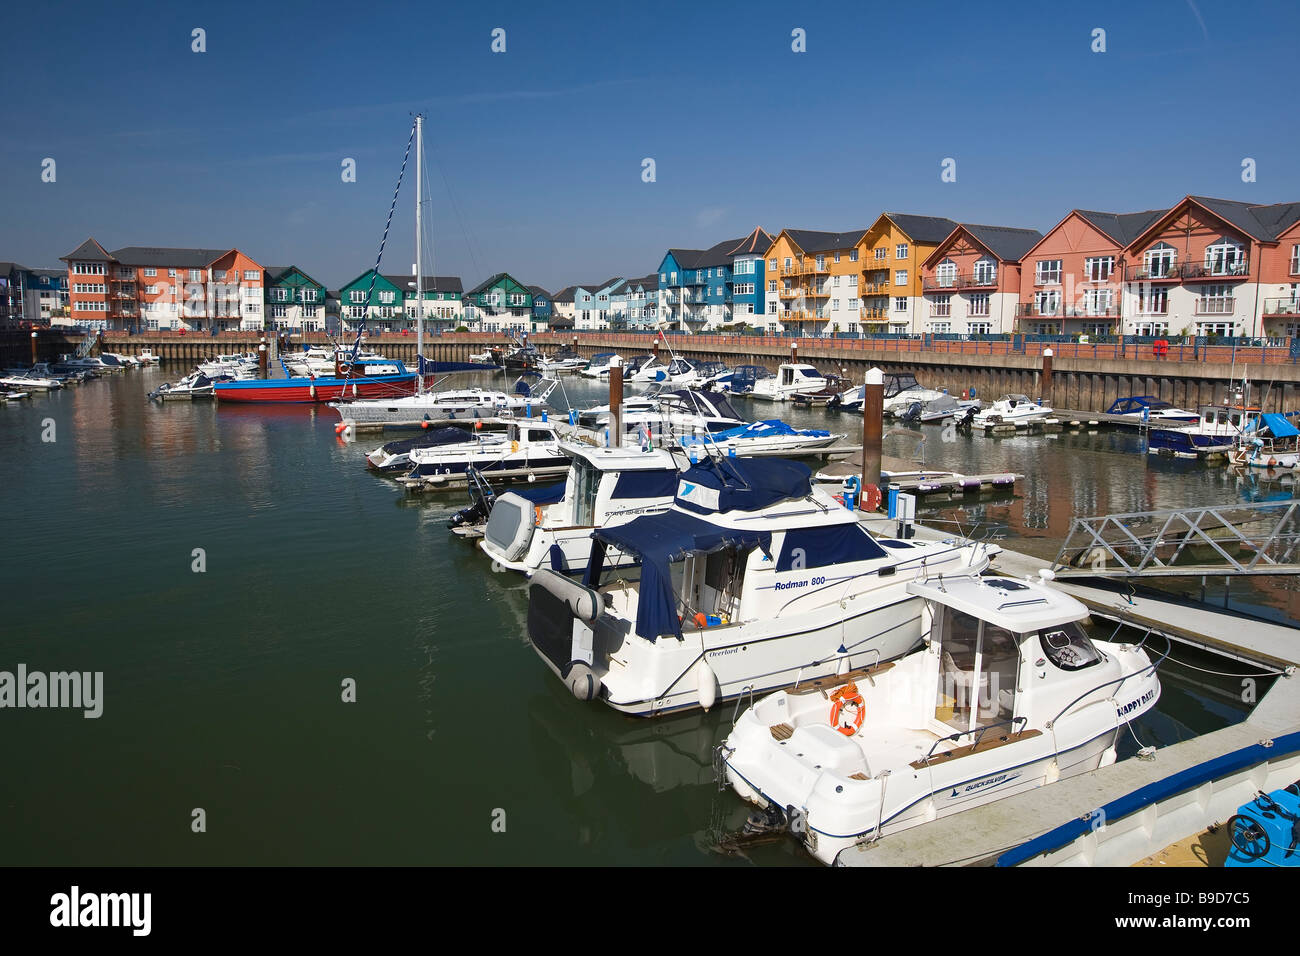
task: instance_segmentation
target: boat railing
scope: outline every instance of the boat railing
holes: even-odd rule
[[[1027,724],[1028,718],[1020,716],[980,726],[972,730],[961,731],[945,736],[937,738],[922,761],[928,763],[935,755],[935,749],[940,743],[947,742],[955,743],[964,737],[974,735],[972,750],[978,749],[983,737],[988,730],[1002,726],[1011,725],[1012,733],[1016,733],[1015,727],[1016,723]]]
[[[1168,645],[1164,654],[1157,660],[1150,663],[1145,667],[1093,687],[1077,697],[1066,706],[1051,720],[1047,722],[1045,726],[1050,729],[1068,712],[1081,702],[1096,692],[1115,684],[1116,692],[1122,684],[1128,680],[1140,677],[1150,672],[1156,671],[1159,666],[1168,656],[1172,649],[1172,642],[1167,639]],[[1153,630],[1149,628],[1142,640],[1143,644]],[[1102,703],[1104,700],[1093,703]]]
[[[737,722],[743,701],[748,697],[751,708],[754,702],[754,686],[750,684],[743,687],[737,697],[733,715],[732,725],[735,726]]]

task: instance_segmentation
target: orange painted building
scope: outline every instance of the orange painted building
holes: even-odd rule
[[[1122,214],[1075,209],[1023,255],[1015,331],[1036,334],[1086,334],[1094,336],[1118,334],[1122,312],[1124,285],[1124,252],[1128,245],[1165,213],[1164,209]]]
[[[1010,333],[1014,330],[1020,297],[1022,257],[1044,237],[1038,230],[962,223],[951,232],[922,263],[924,331],[929,333],[970,335]]]
[[[925,312],[922,264],[957,227],[958,223],[946,218],[897,213],[883,213],[859,241],[862,270],[861,295],[861,317],[864,331],[897,333],[923,333]]]
[[[238,249],[204,249],[148,247],[126,247],[109,252],[92,238],[61,259],[68,263],[70,316],[76,323],[112,329],[215,331],[262,328],[265,316],[264,268]]]

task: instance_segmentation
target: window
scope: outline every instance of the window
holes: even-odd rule
[[[977,261],[974,266],[973,275],[974,281],[976,285],[987,286],[996,284],[997,268],[995,260],[984,258]]]
[[[379,301],[383,304],[392,304],[395,300],[395,291],[381,291],[379,294]]]
[[[351,290],[349,294],[349,301],[353,303],[365,303],[366,299],[366,293],[361,290]]]
[[[78,262],[74,264],[73,272],[77,275],[105,275],[106,271],[103,263],[92,263]]]
[[[1300,243],[1292,246],[1290,262],[1290,267],[1289,271],[1291,275],[1300,275]]]
[[[848,301],[847,306],[850,311],[857,311],[860,306],[860,300],[856,298],[850,298]]]
[[[967,322],[967,334],[974,335],[988,335],[992,333],[992,326],[990,322]]]
[[[1235,323],[1229,322],[1197,322],[1197,334],[1203,336],[1211,336],[1228,337],[1235,334]]]
[[[286,305],[272,305],[271,314],[273,318],[283,318],[287,316],[288,308]]]
[[[907,259],[909,247],[907,243],[900,243],[896,245],[895,256],[896,259]]]
[[[1240,275],[1246,272],[1243,246],[1234,240],[1224,237],[1206,249],[1204,263],[1206,270],[1213,275]]]
[[[835,251],[833,255],[833,260],[836,264],[840,262],[841,254],[839,251]]]
[[[145,293],[148,295],[154,295],[158,294],[158,285],[152,284],[145,287]]]
[[[930,315],[936,317],[947,317],[951,315],[951,295],[945,294],[934,296],[931,303]]]
[[[886,247],[881,247],[874,250],[874,259],[881,261],[886,260],[887,258],[888,251]]]
[[[815,257],[815,268],[820,271],[825,268],[825,256],[820,254]]]
[[[936,280],[938,287],[947,288],[955,286],[957,281],[957,268],[956,263],[949,259],[945,259],[936,267]]]
[[[213,270],[213,278],[216,280],[224,280],[226,277],[226,270]]]
[[[147,277],[156,277],[157,273],[157,268],[144,268],[144,275]]]
[[[970,303],[968,311],[968,316],[980,316],[982,317],[990,315],[990,296],[986,293],[978,293],[970,295]]]
[[[177,275],[177,270],[174,268],[170,268],[166,271],[169,278],[175,278]]]
[[[1168,322],[1143,322],[1136,325],[1136,334],[1140,336],[1147,336],[1160,337],[1168,334]]]
[[[851,262],[855,262],[859,261],[859,251],[855,248],[850,251],[849,256]],[[1298,246],[1296,250],[1300,250],[1300,246]],[[1297,252],[1296,255],[1300,255],[1300,252]]]
[[[1177,266],[1177,254],[1173,247],[1164,243],[1160,243],[1144,253],[1144,266],[1139,278],[1163,278],[1173,276]]]
[[[1213,284],[1204,286],[1201,290],[1201,294],[1197,301],[1196,310],[1197,314],[1232,314],[1235,310],[1235,299],[1231,293],[1233,288],[1227,284]]]
[[[1050,284],[1060,284],[1062,272],[1062,260],[1056,259],[1054,260],[1040,260],[1036,261],[1035,283],[1039,285]]]
[[[768,269],[771,271],[776,271],[777,267],[777,259],[773,258],[768,261]]]
[[[908,282],[908,270],[895,270],[895,279],[894,284],[897,286],[905,286]]]
[[[777,280],[769,280],[768,283],[767,290],[769,293],[773,293],[777,292]]]
[[[1085,280],[1094,282],[1108,280],[1112,274],[1114,266],[1114,255],[1095,257],[1089,257],[1085,259]]]
[[[894,297],[894,311],[907,311],[907,297]]]
[[[1060,314],[1061,296],[1059,289],[1035,292],[1034,314],[1042,316],[1054,316]]]
[[[271,290],[271,297],[273,302],[284,302],[288,301],[289,294],[289,290],[284,288],[276,288]]]
[[[1108,315],[1113,312],[1114,298],[1114,289],[1091,289],[1084,292],[1084,306],[1086,314],[1091,316]]]
[[[930,328],[932,333],[941,334],[948,334],[951,330],[951,323],[946,321],[935,321],[930,323]]]
[[[202,269],[190,269],[188,273],[189,281],[194,282],[202,281]]]

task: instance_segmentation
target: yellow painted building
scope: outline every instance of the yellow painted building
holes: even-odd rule
[[[946,218],[884,212],[858,242],[858,258],[861,268],[859,318],[859,331],[915,333],[924,331],[922,264],[959,224]]]

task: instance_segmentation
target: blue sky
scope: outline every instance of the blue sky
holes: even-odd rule
[[[1164,206],[1189,193],[1264,202],[1300,199],[1300,148],[1293,71],[1300,6],[1293,2],[1214,4],[1201,0],[1104,3],[748,4],[495,4],[269,3],[20,6],[7,10],[6,53],[0,66],[9,114],[0,150],[5,212],[0,220],[0,258],[49,267],[90,234],[110,249],[128,245],[239,247],[266,265],[297,264],[334,288],[373,263],[414,111],[426,111],[432,272],[461,275],[468,284],[501,270],[546,288],[654,271],[669,246],[703,247],[761,226],[841,230],[868,226],[883,209],[1047,230],[1073,207],[1126,211]],[[413,182],[407,178],[385,256],[384,271],[405,273],[413,260]],[[357,183],[340,181],[344,157],[357,160]],[[194,27],[206,29],[206,53],[190,51]],[[943,159],[956,159],[956,182],[940,181]],[[1091,52],[1093,29],[1106,30],[1106,53]],[[45,157],[56,160],[56,182],[40,182]],[[1241,162],[1256,160],[1257,182],[1242,182]],[[506,53],[489,49],[497,26],[506,30]],[[806,53],[791,51],[794,28],[806,30]],[[656,182],[640,178],[645,157],[656,160]]]

